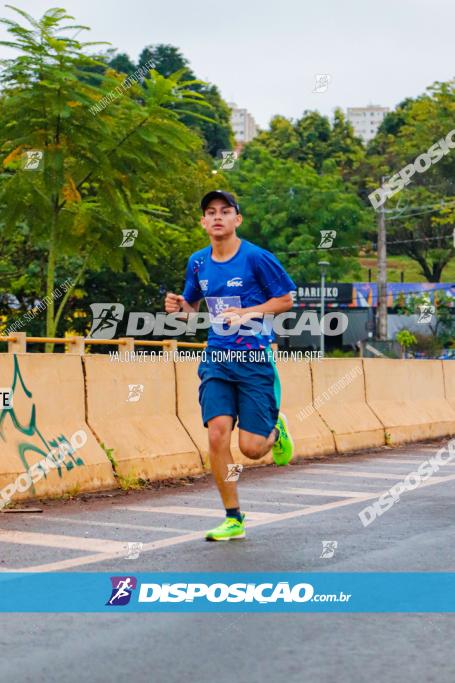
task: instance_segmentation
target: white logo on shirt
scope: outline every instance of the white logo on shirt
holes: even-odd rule
[[[243,285],[243,281],[241,277],[235,277],[227,281],[227,286],[230,287],[242,287]]]
[[[208,287],[208,280],[206,279],[204,280],[199,280],[199,284],[202,291],[207,291]]]

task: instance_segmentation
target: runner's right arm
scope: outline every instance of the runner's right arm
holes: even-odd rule
[[[185,283],[184,290],[182,295],[177,295],[171,292],[167,292],[165,300],[165,311],[168,313],[195,313],[199,312],[200,303],[203,298],[202,292],[200,288],[198,278],[196,273],[197,269],[193,263],[193,255],[188,260],[185,275]]]
[[[200,300],[194,301],[191,305],[186,301],[182,295],[178,295],[171,292],[167,292],[165,299],[165,311],[168,313],[173,313],[182,312],[186,313],[197,312],[199,311],[200,304]]]

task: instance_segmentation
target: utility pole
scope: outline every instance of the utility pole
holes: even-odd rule
[[[379,211],[378,218],[377,277],[377,290],[378,294],[377,309],[377,314],[378,326],[377,331],[379,340],[387,340],[387,251],[386,234],[385,211],[385,201],[381,206]],[[385,178],[383,178],[381,183],[385,183]]]
[[[326,270],[330,264],[329,262],[325,261],[321,261],[317,263],[319,264],[321,271],[321,276],[320,299],[321,299],[320,310],[320,357],[324,359],[325,353],[325,346],[324,327],[325,303],[325,280]]]

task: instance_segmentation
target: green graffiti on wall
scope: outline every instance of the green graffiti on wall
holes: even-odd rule
[[[0,438],[6,443],[5,430],[6,419],[10,418],[15,429],[21,434],[31,438],[36,434],[43,445],[43,449],[24,440],[18,444],[18,455],[27,472],[33,463],[29,464],[27,454],[34,453],[44,458],[50,454],[56,465],[56,469],[60,478],[63,476],[63,465],[68,472],[75,467],[84,465],[83,458],[73,456],[75,452],[67,438],[62,433],[53,439],[46,440],[37,425],[36,416],[37,412],[35,403],[31,403],[31,412],[28,424],[21,424],[16,413],[14,395],[21,388],[28,399],[32,400],[32,394],[25,385],[19,366],[17,355],[14,353],[14,372],[11,387],[13,398],[13,409],[3,409],[0,413]],[[59,462],[59,458],[55,458],[52,448],[66,455],[64,462]],[[42,468],[45,478],[47,476],[46,468]]]

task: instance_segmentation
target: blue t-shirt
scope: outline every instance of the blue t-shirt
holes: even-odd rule
[[[229,307],[245,308],[261,304],[272,298],[282,296],[296,289],[296,285],[273,254],[243,239],[235,255],[226,261],[219,262],[212,259],[212,249],[210,245],[191,255],[188,261],[183,297],[190,304],[204,298],[209,311],[211,324],[208,336],[208,346],[223,349],[237,349],[242,350],[267,348],[273,340],[272,322],[271,318],[255,318],[256,326],[244,324],[236,331],[226,334],[228,326],[217,317],[222,311]]]

